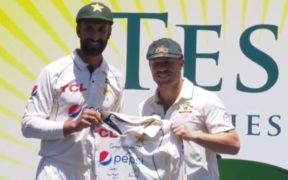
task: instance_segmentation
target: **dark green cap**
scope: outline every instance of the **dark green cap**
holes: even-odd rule
[[[178,59],[182,57],[182,51],[180,45],[175,41],[171,39],[167,38],[162,38],[160,39],[152,42],[152,43],[149,47],[147,52],[146,57],[148,60],[152,60],[156,58],[165,57],[167,58]]]
[[[113,18],[111,10],[105,5],[101,3],[95,2],[88,4],[82,7],[78,12],[76,17],[76,21],[78,24],[80,20],[83,19],[97,19],[107,21],[111,23],[112,25],[113,21]]]

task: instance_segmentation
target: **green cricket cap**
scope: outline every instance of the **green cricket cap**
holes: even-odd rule
[[[88,4],[82,7],[78,12],[76,17],[76,21],[78,24],[80,20],[85,19],[97,19],[107,21],[113,24],[113,16],[111,10],[105,5],[101,3],[95,2]]]
[[[169,38],[162,38],[158,40],[152,42],[148,49],[148,51],[146,55],[146,57],[148,60],[152,60],[156,58],[164,57],[167,58],[178,59],[182,57],[182,51],[180,45],[175,41]]]

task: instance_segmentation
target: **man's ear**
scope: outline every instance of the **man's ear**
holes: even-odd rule
[[[76,32],[78,37],[80,38],[80,26],[77,22],[76,28]]]
[[[183,58],[179,61],[181,61],[181,67],[184,67],[185,62]]]
[[[112,25],[110,25],[108,32],[108,40],[110,38],[112,30]]]

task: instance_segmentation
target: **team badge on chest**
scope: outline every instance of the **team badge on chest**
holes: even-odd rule
[[[186,101],[181,104],[180,105],[179,109],[179,113],[191,113],[192,111],[193,106],[191,105],[190,101]]]

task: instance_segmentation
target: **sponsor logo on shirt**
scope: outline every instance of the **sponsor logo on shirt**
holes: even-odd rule
[[[130,165],[139,164],[143,164],[144,159],[142,158],[135,158],[129,155],[130,154],[120,155],[116,155],[112,156],[110,152],[106,151],[101,151],[99,155],[99,163],[104,166],[107,166],[111,164],[116,165],[126,164]]]
[[[81,83],[79,84],[69,84],[61,87],[60,89],[62,93],[69,92],[82,92],[87,90],[87,88],[83,85],[85,84]]]
[[[82,109],[80,105],[79,104],[75,104],[69,107],[71,108],[68,109],[68,113],[69,117],[74,118],[78,117],[81,113],[82,111]]]
[[[114,133],[113,132],[113,131],[105,129],[106,128],[98,128],[97,127],[96,132],[100,137],[105,138],[116,138],[119,136],[117,135]]]
[[[36,85],[34,85],[32,89],[31,95],[30,98],[36,95],[38,91],[38,86]]]
[[[112,160],[112,158],[111,154],[107,151],[102,151],[101,153],[100,151],[99,160],[100,164],[104,166],[106,166],[110,164]]]

